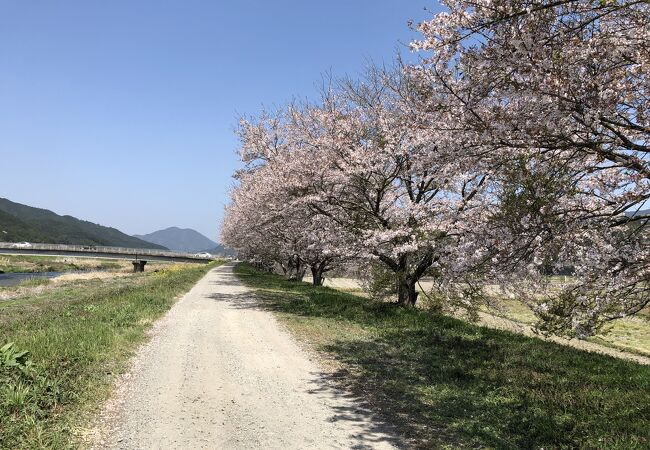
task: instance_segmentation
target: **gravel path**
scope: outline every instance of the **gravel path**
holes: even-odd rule
[[[329,383],[327,376],[277,323],[271,314],[258,308],[249,290],[242,286],[232,272],[233,265],[226,265],[212,270],[155,325],[151,341],[141,348],[134,360],[132,369],[119,384],[116,395],[106,406],[95,441],[95,448],[128,449],[263,449],[394,448],[399,445],[387,426],[382,424],[350,394],[338,390]]]

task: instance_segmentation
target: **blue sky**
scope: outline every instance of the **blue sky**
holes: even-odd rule
[[[233,133],[238,115],[256,115],[263,105],[281,105],[294,98],[314,97],[322,74],[329,71],[335,76],[360,74],[368,60],[387,61],[415,35],[407,26],[408,19],[421,20],[430,16],[423,8],[436,8],[431,0],[240,1],[146,0],[76,1],[0,0],[0,197],[119,228],[128,234],[146,233],[170,226],[192,227],[214,239],[235,168],[237,140]]]

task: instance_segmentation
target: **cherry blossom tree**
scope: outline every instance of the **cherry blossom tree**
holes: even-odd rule
[[[290,280],[302,281],[307,269],[311,270],[314,285],[323,285],[324,275],[343,259],[333,248],[331,244],[336,235],[328,226],[326,218],[318,216],[294,198],[289,190],[291,171],[284,170],[279,160],[289,152],[286,130],[281,127],[281,114],[275,115],[265,113],[256,124],[243,120],[239,131],[242,143],[240,154],[247,167],[236,175],[240,184],[231,192],[231,203],[227,208],[222,230],[222,241],[235,249],[244,257],[254,262],[259,262],[268,267],[274,263],[280,266]]]
[[[486,175],[475,171],[474,160],[469,161],[462,156],[462,144],[437,128],[434,121],[442,118],[438,115],[420,116],[407,100],[418,94],[410,91],[409,81],[400,77],[391,77],[383,72],[376,72],[360,83],[347,83],[340,100],[332,101],[320,112],[326,116],[321,119],[323,134],[317,144],[321,154],[327,157],[330,163],[324,163],[327,185],[310,199],[312,207],[336,221],[352,238],[349,243],[360,257],[378,260],[394,273],[398,288],[398,304],[415,305],[418,295],[416,284],[424,275],[443,274],[447,277],[452,267],[458,267],[462,250],[473,244],[467,238],[483,205],[480,194]]]
[[[553,273],[571,266],[576,282],[562,288],[550,286],[530,296],[545,330],[585,336],[594,332],[604,322],[636,313],[649,304],[650,249],[646,227],[650,216],[642,211],[650,195],[650,76],[650,6],[647,1],[621,0],[498,0],[442,0],[448,10],[417,26],[423,37],[411,45],[423,55],[421,63],[410,70],[423,86],[443,86],[455,100],[456,126],[483,151],[491,154],[499,210],[492,215],[491,235],[485,238],[493,245],[492,263],[511,275]]]
[[[322,247],[321,232],[317,224],[318,218],[313,221],[306,217],[304,212],[290,206],[276,204],[277,196],[264,198],[269,202],[258,202],[262,197],[257,193],[251,192],[248,183],[243,183],[233,194],[233,202],[226,208],[226,215],[222,229],[222,239],[228,245],[237,250],[242,257],[266,267],[272,267],[273,263],[279,265],[290,280],[301,281],[309,268],[312,272],[313,284],[322,285],[325,273],[333,268],[338,259]]]
[[[483,199],[487,176],[476,163],[481,159],[467,157],[462,137],[454,135],[445,127],[437,127],[435,122],[446,120],[443,103],[433,110],[423,112],[414,107],[415,86],[399,73],[375,70],[361,83],[348,82],[326,92],[320,104],[289,107],[283,114],[270,118],[265,114],[257,123],[243,122],[244,148],[242,156],[260,174],[267,174],[264,183],[289,195],[282,203],[311,213],[312,232],[320,231],[319,240],[326,251],[339,257],[376,260],[385,265],[394,275],[398,293],[398,305],[415,305],[418,295],[416,285],[422,276],[437,274],[440,280],[464,273],[461,269],[481,254],[482,247],[469,237],[475,236],[484,210],[488,205]]]
[[[416,26],[423,37],[411,45],[422,57],[420,63],[392,71],[373,70],[360,82],[347,81],[327,88],[317,104],[294,105],[240,124],[240,156],[247,167],[238,174],[239,185],[233,190],[223,229],[223,241],[253,259],[278,263],[291,277],[299,280],[309,267],[317,285],[331,265],[346,259],[378,262],[395,275],[399,305],[414,305],[418,299],[416,284],[425,274],[435,278],[446,303],[472,308],[481,297],[481,288],[489,278],[516,292],[533,306],[545,331],[588,336],[604,322],[636,313],[649,304],[650,244],[646,228],[650,215],[644,211],[650,196],[650,115],[650,4],[639,0],[442,0],[448,10]],[[550,275],[572,271],[574,281],[560,287],[549,283]]]

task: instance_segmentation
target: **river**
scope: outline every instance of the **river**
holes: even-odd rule
[[[53,278],[57,276],[61,275],[61,272],[40,272],[38,273],[8,273],[0,274],[0,287],[8,287],[17,285],[23,281],[28,280],[34,278]]]

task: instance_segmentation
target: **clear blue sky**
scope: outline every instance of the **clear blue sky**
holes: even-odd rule
[[[334,76],[359,74],[369,59],[389,62],[397,49],[414,35],[406,21],[430,17],[423,7],[437,7],[431,0],[356,0],[314,1],[296,0],[218,1],[110,0],[48,1],[0,0],[0,197],[119,228],[128,234],[145,233],[170,226],[193,227],[214,240],[237,162],[235,151],[238,144],[233,132],[238,114],[255,115],[263,105],[281,105],[295,97],[315,97],[316,85],[324,72],[331,71]]]

